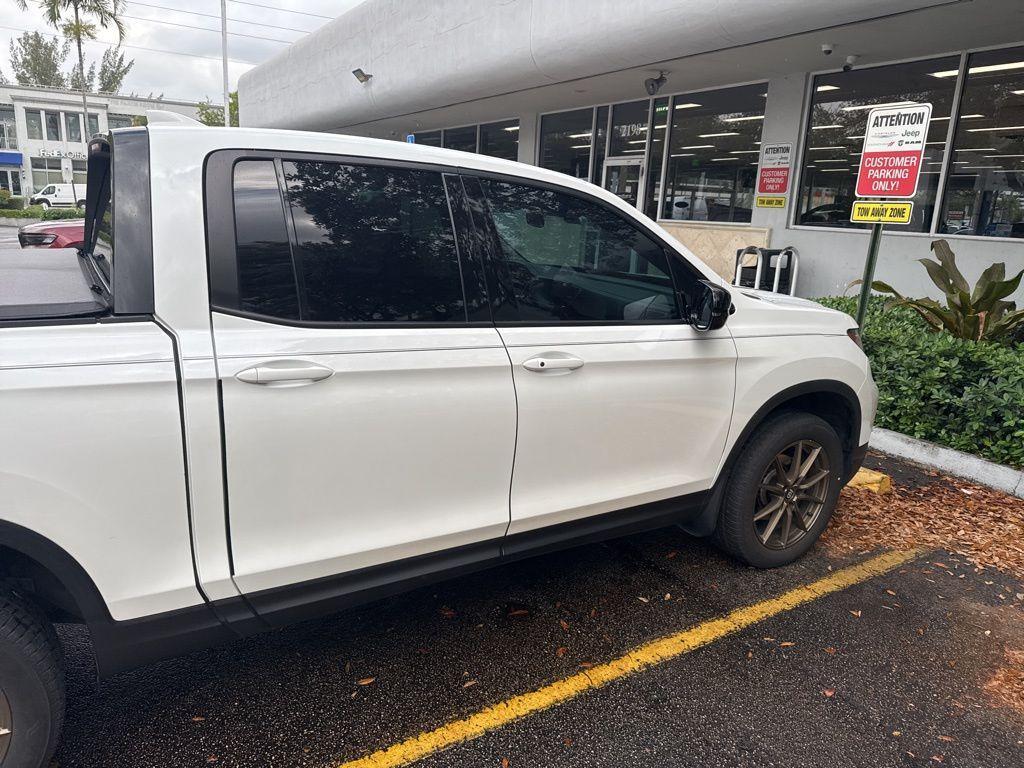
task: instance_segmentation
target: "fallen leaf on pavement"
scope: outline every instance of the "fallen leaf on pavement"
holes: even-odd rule
[[[821,692],[825,697],[829,698],[833,697],[835,693],[835,689],[825,689]]]
[[[827,647],[823,650],[827,653],[831,655],[835,655],[837,652],[836,648],[832,647]]]
[[[560,658],[565,656],[567,649],[566,647],[558,647],[556,650],[556,656]]]
[[[560,621],[559,619],[559,624],[563,631],[569,631],[570,627],[570,626],[566,620],[562,619]]]
[[[357,681],[357,685],[362,686],[366,686],[371,684],[375,682],[375,677],[367,677]]]
[[[478,681],[474,679],[472,680],[467,681],[461,686],[464,688],[468,688],[473,686],[477,684],[479,682]]]
[[[860,618],[862,614],[862,610],[858,610],[854,611],[852,610],[851,609],[850,614],[857,618]]]
[[[786,642],[779,643],[781,648],[791,647],[796,645],[795,642],[786,641]]]

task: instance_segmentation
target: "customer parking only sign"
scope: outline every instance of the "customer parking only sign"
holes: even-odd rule
[[[912,198],[916,194],[932,109],[932,104],[909,104],[872,109],[868,117],[856,188],[856,197]]]

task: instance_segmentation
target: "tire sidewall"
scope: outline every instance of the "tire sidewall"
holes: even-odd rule
[[[787,564],[799,558],[811,548],[828,524],[835,508],[842,485],[843,465],[843,453],[840,441],[834,430],[823,420],[810,414],[794,413],[780,416],[767,425],[741,455],[737,467],[732,476],[726,500],[727,512],[740,517],[741,522],[736,531],[739,537],[738,545],[744,559],[755,567],[772,568]],[[753,518],[755,502],[761,480],[770,463],[778,452],[801,439],[815,440],[828,455],[831,480],[823,508],[808,532],[793,546],[782,550],[772,549],[762,544],[756,533]]]
[[[6,757],[0,764],[0,768],[38,768],[40,755],[49,754],[54,724],[52,720],[52,705],[49,700],[46,687],[40,678],[31,660],[19,649],[4,639],[0,639],[0,684],[10,705],[12,715],[13,735]]]

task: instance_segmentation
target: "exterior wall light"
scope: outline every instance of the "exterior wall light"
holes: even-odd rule
[[[352,71],[352,73],[360,83],[365,84],[372,79],[373,75],[365,73],[363,69],[357,68]]]

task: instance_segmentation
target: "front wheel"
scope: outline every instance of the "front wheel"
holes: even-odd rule
[[[51,205],[48,200],[42,200],[39,204],[44,210],[48,209],[52,206]]]
[[[0,593],[0,768],[42,768],[48,765],[57,744],[64,717],[64,683],[59,642],[51,626],[11,593]]]
[[[757,431],[739,455],[732,471],[715,533],[716,542],[731,555],[752,566],[770,568],[791,563],[808,551],[826,527],[837,503],[843,472],[843,451],[837,434],[828,422],[808,413],[790,412],[775,416]]]

